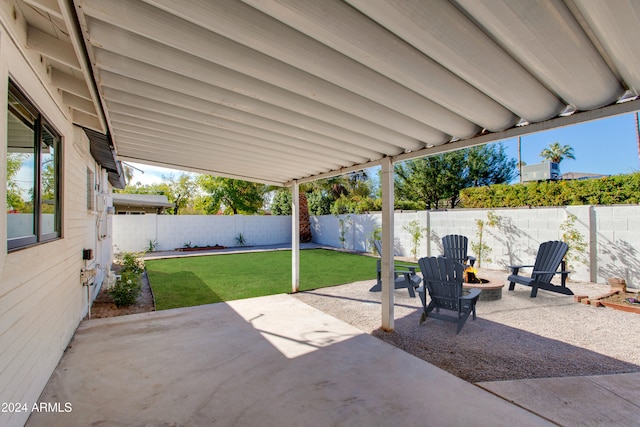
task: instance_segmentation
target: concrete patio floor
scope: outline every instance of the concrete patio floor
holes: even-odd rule
[[[640,426],[640,373],[485,382],[471,384],[378,339],[289,295],[275,295],[224,303],[111,318],[86,320],[81,323],[69,347],[41,395],[40,402],[71,404],[72,411],[62,413],[32,413],[26,426],[166,426],[327,426],[386,426],[395,424],[405,426],[499,426],[503,425]],[[159,258],[288,249],[287,244],[250,248],[235,248],[201,252],[164,252],[147,254],[146,258]],[[315,244],[304,244],[302,248],[320,248]],[[493,279],[501,279],[504,273],[496,272]]]
[[[527,426],[554,425],[548,420],[429,364],[373,337],[288,295],[277,295],[230,302],[83,322],[41,396],[40,402],[71,403],[72,411],[64,413],[32,413],[27,426],[133,425],[160,426],[166,425],[275,426],[426,426]]]

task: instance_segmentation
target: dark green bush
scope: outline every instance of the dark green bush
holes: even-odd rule
[[[597,179],[566,181],[534,182],[523,184],[507,185],[503,184],[484,187],[474,187],[461,190],[461,206],[467,208],[489,208],[535,206],[599,205],[604,204],[637,204],[640,199],[640,172]]]

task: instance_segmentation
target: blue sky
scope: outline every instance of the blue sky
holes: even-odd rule
[[[558,142],[562,145],[570,145],[573,149],[576,160],[568,159],[563,160],[560,165],[561,173],[574,172],[584,172],[611,175],[634,172],[640,170],[635,119],[635,114],[627,114],[524,136],[521,138],[522,152],[522,161],[529,165],[541,162],[540,152],[554,142]],[[508,155],[517,159],[517,138],[502,141]]]
[[[522,160],[529,165],[541,162],[540,152],[554,142],[573,147],[576,160],[566,159],[560,164],[561,172],[582,172],[612,175],[640,171],[640,166],[635,119],[635,113],[632,113],[523,136],[521,140],[522,144]],[[134,166],[145,171],[144,175],[135,170],[133,183],[139,182],[146,184],[163,182],[161,176],[170,174],[179,175],[180,171],[139,164],[130,163]],[[505,147],[508,156],[517,159],[517,137],[501,141]]]

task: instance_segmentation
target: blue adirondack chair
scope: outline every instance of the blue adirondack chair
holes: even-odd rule
[[[413,265],[409,265],[396,262],[394,264],[394,288],[397,289],[407,288],[410,297],[415,298],[415,290],[420,284],[422,280],[416,271],[417,268]],[[377,284],[370,288],[370,292],[380,292],[382,288],[381,259],[377,259]],[[381,241],[374,241],[374,244],[379,254],[382,254],[382,245]]]
[[[563,259],[568,249],[568,245],[561,241],[549,241],[541,244],[538,251],[534,265],[523,265],[509,266],[513,272],[507,279],[510,283],[509,290],[513,291],[516,283],[532,287],[530,297],[536,297],[538,289],[542,289],[567,295],[574,295],[572,291],[566,287],[566,280],[570,271],[566,271],[565,263]],[[518,275],[520,269],[527,267],[534,267],[530,277],[527,277]],[[555,285],[550,283],[555,274],[561,274],[561,285]],[[557,271],[560,266],[561,270]]]
[[[458,235],[447,235],[442,238],[442,241],[444,253],[444,257],[449,258],[456,262],[464,264],[468,262],[473,267],[477,258],[468,255],[468,239],[466,236]]]
[[[481,292],[481,289],[470,289],[468,294],[464,295],[463,284],[464,265],[444,257],[425,257],[418,261],[423,277],[423,285],[417,289],[423,306],[420,322],[421,325],[429,317],[447,321],[457,323],[456,335],[460,332],[470,314],[475,321],[476,311],[475,306]],[[426,297],[427,291],[431,300],[427,306]],[[443,313],[439,310],[446,310],[452,314]]]

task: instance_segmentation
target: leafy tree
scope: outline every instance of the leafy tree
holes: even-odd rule
[[[282,188],[277,190],[276,191],[274,197],[271,204],[271,211],[273,215],[291,215],[292,211],[292,195],[290,189],[286,188]]]
[[[162,176],[163,182],[155,184],[149,184],[143,185],[139,182],[135,184],[129,184],[122,190],[117,191],[128,194],[146,194],[165,195],[170,203],[174,205],[173,209],[166,213],[177,215],[186,211],[190,213],[204,213],[202,209],[198,210],[196,201],[198,186],[195,177],[186,173],[182,173],[176,177],[172,174],[166,176]]]
[[[24,160],[27,158],[27,155],[20,153],[8,153],[7,158],[7,208],[16,210],[17,211],[23,211],[26,202],[22,199],[21,189],[17,181],[17,175],[21,168]]]
[[[554,162],[559,163],[566,158],[575,160],[575,158],[572,147],[568,145],[563,145],[561,146],[559,142],[555,142],[550,144],[548,148],[543,149],[539,155],[541,157],[546,161]]]
[[[314,181],[305,185],[301,186],[301,192],[307,196],[310,215],[320,215],[348,213],[361,213],[372,209],[376,202],[372,195],[373,184],[366,171],[359,171],[343,175]]]
[[[515,159],[508,157],[502,144],[490,144],[482,146],[467,149],[468,175],[471,186],[477,187],[509,182],[517,176],[517,163]]]
[[[400,200],[421,201],[427,209],[438,208],[443,204],[452,208],[460,203],[460,190],[468,187],[489,185],[508,182],[516,176],[516,161],[507,157],[503,144],[492,144],[484,146],[455,151],[397,164],[395,168],[396,180],[395,179],[396,205]]]
[[[207,175],[200,175],[197,179],[198,185],[206,194],[204,201],[206,214],[215,214],[222,209],[225,214],[255,214],[263,207],[265,194],[269,188],[265,185],[245,181]]]
[[[42,199],[41,203],[42,203],[41,209],[43,213],[54,213],[56,208],[54,205],[46,202],[47,201],[51,202],[55,200],[56,183],[53,157],[45,162],[45,165],[42,172],[42,193],[41,195]]]
[[[312,192],[307,194],[307,197],[309,212],[312,215],[327,215],[331,214],[331,208],[332,200],[329,196],[325,195],[320,192]]]
[[[461,151],[452,152],[418,159],[401,163],[395,165],[395,192],[398,200],[421,200],[427,209],[438,209],[441,200],[455,199],[460,188],[464,188],[465,174],[465,159]]]
[[[191,175],[182,172],[178,177],[174,177],[173,174],[166,176],[162,176],[163,180],[169,185],[171,198],[169,200],[174,204],[173,213],[174,215],[178,215],[180,211],[185,209],[189,203],[193,203],[193,198],[197,191],[198,185],[195,180]]]

